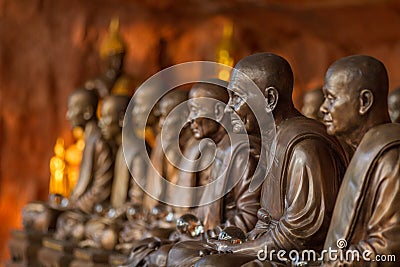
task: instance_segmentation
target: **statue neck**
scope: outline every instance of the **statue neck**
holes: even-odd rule
[[[121,133],[118,134],[115,138],[115,142],[118,147],[122,145],[122,130],[121,128]]]
[[[84,132],[85,136],[89,136],[91,134],[88,134],[92,132],[98,127],[97,125],[97,121],[94,117],[93,119],[89,120],[84,127]]]
[[[282,122],[295,117],[302,116],[300,112],[292,106],[284,108],[277,108],[275,113],[274,111],[273,114],[276,128],[278,129]]]
[[[388,118],[383,117],[379,119],[373,118],[366,121],[368,122],[364,123],[360,123],[359,127],[356,127],[349,135],[345,136],[343,136],[344,141],[355,150],[357,148],[364,136],[370,129],[382,124],[389,123],[390,123],[390,119]]]
[[[222,140],[227,133],[226,132],[224,128],[225,127],[219,126],[218,130],[210,137],[217,145]]]

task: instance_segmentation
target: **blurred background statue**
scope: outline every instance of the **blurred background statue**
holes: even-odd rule
[[[308,91],[304,94],[303,101],[303,106],[301,110],[301,113],[305,116],[309,118],[314,119],[318,121],[322,121],[322,115],[320,111],[320,107],[324,101],[324,97],[323,93],[322,88],[316,88],[316,89],[309,91]]]
[[[388,101],[389,114],[392,122],[396,123],[400,123],[400,88],[397,88],[394,90],[389,94]]]
[[[128,95],[132,95],[133,91],[133,82],[131,78],[123,72],[125,53],[126,55],[126,46],[119,32],[119,18],[115,18],[110,21],[109,31],[102,41],[100,49],[100,55],[106,67],[104,74],[94,79],[90,80],[85,83],[85,88],[97,91],[101,99],[110,94]]]

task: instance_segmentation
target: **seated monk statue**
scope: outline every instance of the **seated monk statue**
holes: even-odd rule
[[[133,178],[132,181],[136,185],[140,184],[140,188],[132,187],[136,190],[130,190],[130,196],[134,205],[127,210],[127,216],[128,220],[124,222],[118,236],[118,243],[115,248],[124,254],[128,254],[133,246],[135,241],[139,241],[142,237],[146,237],[149,233],[145,230],[151,226],[150,221],[157,220],[154,218],[159,218],[160,222],[167,224],[167,220],[162,216],[152,214],[157,214],[164,213],[160,211],[166,208],[154,207],[150,205],[146,206],[142,204],[146,196],[141,194],[142,190],[147,184],[147,161],[144,159],[156,149],[153,138],[157,128],[158,122],[159,111],[158,107],[152,107],[152,92],[151,88],[143,88],[146,90],[138,90],[133,97],[133,104],[132,111],[126,114],[128,123],[124,127],[130,127],[124,135],[124,146],[126,145],[124,152],[128,162],[131,162],[129,169]],[[141,143],[144,141],[146,145],[146,151],[143,151]],[[142,132],[140,129],[146,129]],[[147,113],[150,116],[147,118]],[[152,202],[154,205],[156,202]]]
[[[391,92],[388,98],[388,102],[389,114],[392,122],[395,123],[400,123],[400,88],[397,88]]]
[[[388,77],[386,69],[383,63],[372,57],[364,55],[354,55],[337,60],[328,68],[325,78],[324,91],[325,101],[321,108],[324,118],[324,123],[329,134],[340,136],[351,146],[357,148],[345,174],[336,202],[325,244],[324,249],[337,250],[336,258],[326,256],[323,266],[399,266],[396,261],[379,262],[379,255],[394,255],[397,262],[400,257],[400,150],[400,126],[396,123],[390,123],[387,104],[388,86]],[[359,258],[349,256],[350,251],[355,256],[358,252]]]
[[[323,91],[322,93],[322,88],[316,88],[316,89],[306,92],[303,97],[303,106],[301,110],[301,113],[306,117],[320,121],[322,121],[322,115],[320,111],[320,107],[322,104],[324,100]]]
[[[166,119],[172,110],[180,104],[187,100],[187,92],[181,90],[173,89],[161,98],[158,104],[159,120],[159,128],[163,130],[163,137],[160,130],[155,140],[155,146],[152,151],[150,159],[151,161],[147,174],[147,178],[146,191],[152,190],[152,192],[157,192],[157,199],[164,199],[169,196],[166,196],[167,190],[163,188],[154,177],[159,177],[168,181],[174,184],[177,182],[178,169],[172,163],[179,163],[180,156],[185,147],[192,145],[193,141],[189,128],[185,126],[180,133],[177,130],[182,122],[187,116],[183,114],[174,113]],[[145,195],[144,205],[149,211],[159,202],[151,196]],[[179,146],[177,146],[175,141],[179,138]],[[186,108],[183,112],[187,112]]]
[[[99,124],[102,133],[105,138],[116,146],[114,172],[111,190],[111,196],[109,201],[97,204],[95,209],[98,215],[102,215],[101,218],[92,218],[86,225],[87,240],[81,241],[80,246],[94,246],[98,248],[113,249],[117,242],[118,236],[118,230],[129,208],[140,207],[143,196],[143,192],[132,178],[126,162],[130,164],[131,169],[135,175],[144,176],[146,163],[140,153],[130,151],[126,153],[126,161],[124,156],[122,142],[122,129],[124,117],[130,98],[126,96],[118,95],[111,95],[104,98],[101,110],[101,117]],[[102,232],[101,228],[108,237],[97,243],[93,238],[98,238],[98,234]],[[105,243],[107,241],[113,243]]]
[[[100,202],[108,198],[110,193],[109,186],[111,183],[113,162],[111,159],[111,150],[109,145],[101,136],[97,123],[96,111],[98,102],[98,96],[96,92],[84,89],[77,89],[70,95],[68,103],[68,109],[66,117],[70,122],[72,128],[79,127],[84,128],[85,144],[81,165],[78,185],[71,197],[68,204],[68,209],[77,209],[88,214],[92,213],[93,209],[95,203]],[[23,224],[26,229],[39,231],[44,233],[54,226],[56,226],[55,222],[59,214],[58,207],[50,208],[48,203],[42,203],[34,202],[29,204],[24,208],[23,217]],[[67,216],[72,213],[66,213],[60,216]],[[57,235],[61,238],[62,234]]]
[[[195,84],[190,92],[188,104],[190,112],[189,119],[193,134],[197,139],[210,138],[216,145],[215,158],[211,166],[209,183],[217,181],[215,190],[204,190],[202,198],[212,200],[214,196],[214,202],[204,202],[203,206],[193,209],[192,213],[198,217],[203,223],[207,236],[218,236],[221,229],[225,228],[225,235],[221,234],[221,239],[236,238],[254,228],[257,218],[256,213],[259,208],[260,190],[250,191],[249,187],[255,171],[260,153],[260,134],[256,119],[248,107],[243,107],[239,116],[233,116],[234,129],[230,123],[231,112],[225,113],[225,107],[229,99],[229,95],[225,84],[219,81],[217,85],[203,82]],[[199,250],[203,249],[206,243],[181,235],[176,241],[182,241],[172,247],[168,257],[168,264],[172,266],[189,266],[199,258]],[[150,255],[146,261],[158,260],[157,264],[161,266],[165,259],[159,256]],[[224,187],[227,194],[221,198],[216,196],[216,192],[224,192]],[[248,132],[249,146],[245,145],[246,141],[241,138],[246,137]],[[236,180],[237,182],[230,191],[228,187]],[[264,172],[257,175],[265,175]],[[189,239],[193,241],[183,241]]]
[[[101,132],[97,124],[96,109],[97,111],[98,96],[95,91],[84,89],[78,89],[73,92],[69,98],[68,103],[67,119],[69,120],[72,127],[81,127],[84,131],[85,145],[82,156],[78,181],[70,196],[68,207],[69,210],[75,210],[88,216],[94,213],[95,204],[102,203],[110,198],[113,173],[114,162],[111,148],[108,142],[102,137]],[[69,234],[65,229],[61,229],[63,224],[58,224],[55,237],[62,240]],[[65,212],[60,215],[62,221],[67,219],[62,217],[69,217],[74,212]]]
[[[293,75],[290,65],[283,57],[270,53],[259,53],[244,58],[238,62],[233,71],[229,85],[231,92],[229,105],[240,116],[246,101],[259,102],[258,106],[265,107],[267,113],[272,113],[275,121],[276,133],[275,142],[276,148],[272,165],[262,185],[261,192],[261,208],[257,211],[258,221],[255,227],[247,235],[247,242],[236,244],[222,240],[208,239],[208,245],[213,248],[211,252],[216,251],[222,253],[204,256],[194,266],[240,266],[251,261],[256,261],[259,251],[267,247],[269,251],[289,250],[321,249],[328,229],[333,208],[342,177],[346,168],[346,157],[340,144],[334,137],[328,136],[322,123],[302,116],[292,103]],[[247,87],[246,79],[251,79],[262,93],[266,99],[254,98],[255,94],[251,94]],[[174,260],[174,254],[170,253],[168,260],[168,266],[187,266],[177,264]],[[261,262],[260,265],[271,266],[273,258],[271,261]]]

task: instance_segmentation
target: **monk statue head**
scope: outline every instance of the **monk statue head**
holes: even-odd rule
[[[189,112],[188,119],[190,123],[190,127],[195,138],[199,139],[208,138],[218,141],[225,132],[221,124],[227,117],[224,112],[225,107],[229,99],[227,88],[227,83],[221,80],[211,80],[212,83],[201,82],[194,85],[190,91],[188,104]]]
[[[158,122],[159,112],[158,105],[153,105],[153,93],[152,88],[143,88],[136,91],[133,98],[133,107],[131,112],[132,118],[131,117],[133,128],[137,137],[142,138],[147,137],[143,131],[148,129],[147,128],[153,129],[154,132],[158,127]],[[156,135],[155,131],[152,135]]]
[[[319,88],[312,90],[305,93],[303,99],[303,106],[301,110],[301,112],[304,116],[320,121],[322,121],[322,114],[320,111],[320,107],[323,103],[324,101],[324,97],[323,93],[322,88]]]
[[[325,81],[323,89],[325,100],[321,108],[323,115],[323,121],[327,129],[328,134],[335,135],[342,138],[351,146],[356,147],[368,129],[385,122],[389,120],[387,100],[388,90],[388,77],[386,69],[383,63],[372,57],[364,55],[354,55],[337,60],[329,67],[325,77]]]
[[[172,110],[180,104],[187,100],[187,92],[182,90],[174,89],[163,96],[159,102],[158,106],[159,122],[159,129],[163,128],[169,132],[173,135],[177,134],[176,133],[176,127],[180,124],[182,124],[182,120],[185,120],[187,116],[187,110],[184,105],[182,112],[178,112],[170,114]]]
[[[80,88],[73,92],[70,96],[68,100],[68,108],[66,116],[70,123],[73,128],[78,127],[85,128],[87,122],[92,121],[97,121],[96,113],[98,102],[98,96],[96,92],[97,91]]]
[[[288,62],[283,58],[272,53],[257,53],[241,59],[236,65],[232,73],[229,85],[230,100],[228,104],[230,108],[225,110],[228,112],[235,112],[243,122],[239,122],[232,116],[233,132],[242,132],[255,133],[259,132],[259,127],[256,118],[247,103],[254,103],[253,107],[260,109],[264,109],[269,113],[273,114],[276,123],[283,120],[285,114],[295,111],[292,100],[293,82],[293,75],[292,70]],[[259,97],[249,87],[255,84],[265,97],[264,101],[260,101]]]
[[[119,146],[122,141],[121,133],[122,135],[122,129],[125,112],[130,100],[130,98],[126,96],[118,95],[108,95],[103,101],[101,108],[101,117],[99,123],[100,128],[104,137],[109,140],[116,142]]]
[[[388,98],[388,104],[390,117],[392,122],[396,123],[400,123],[400,88],[397,88],[391,92]]]

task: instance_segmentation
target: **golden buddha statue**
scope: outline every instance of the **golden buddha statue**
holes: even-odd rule
[[[233,58],[230,54],[233,48],[233,40],[232,42],[233,34],[233,22],[229,20],[230,21],[228,21],[224,23],[222,39],[219,44],[217,48],[216,55],[216,61],[219,63],[232,67],[234,63],[234,59]],[[221,69],[218,74],[218,78],[225,81],[228,81],[230,77],[230,72],[226,69]]]
[[[99,95],[101,99],[110,94],[127,95],[129,96],[133,94],[133,87],[131,78],[123,72],[123,67],[126,49],[125,44],[119,32],[119,18],[113,18],[110,23],[109,31],[102,41],[100,48],[100,57],[105,62],[106,68],[105,73],[102,75],[86,82],[85,88],[98,91]]]

